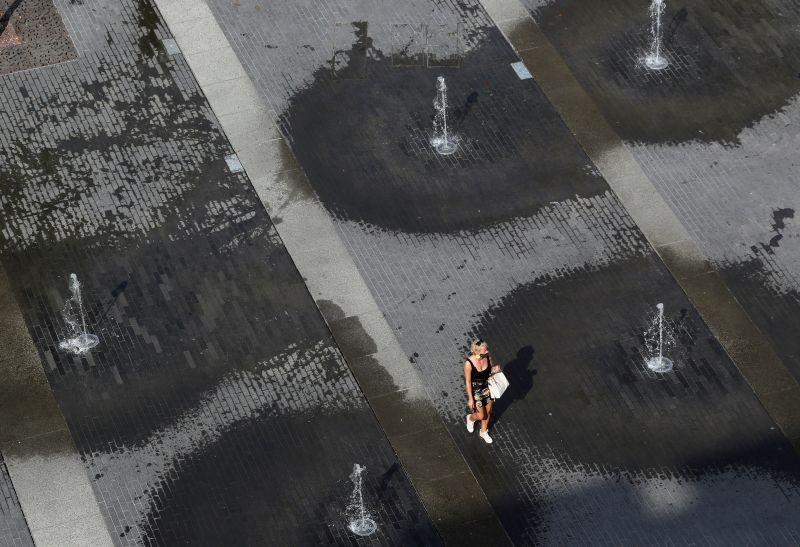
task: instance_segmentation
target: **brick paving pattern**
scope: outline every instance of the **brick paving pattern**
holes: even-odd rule
[[[797,98],[800,91],[800,45],[796,39],[800,8],[792,0],[771,0],[760,2],[731,1],[669,2],[665,19],[667,30],[666,54],[675,64],[663,73],[650,73],[637,62],[647,44],[647,12],[638,1],[620,0],[600,4],[588,1],[565,3],[526,0],[536,20],[619,134],[628,141],[636,159],[715,266],[720,269],[734,294],[772,344],[790,371],[800,380],[800,260],[796,214],[798,206],[796,149],[800,109]]]
[[[25,547],[34,545],[12,483],[5,464],[0,453],[0,545],[11,547]]]
[[[344,509],[352,487],[348,477],[355,462],[366,466],[365,497],[380,528],[371,544],[440,544],[437,536],[246,176],[229,172],[224,157],[232,152],[182,56],[168,56],[160,41],[169,36],[153,6],[146,0],[119,3],[87,0],[57,4],[80,57],[76,62],[7,75],[0,79],[0,115],[7,121],[0,132],[0,148],[8,161],[0,167],[0,203],[4,216],[0,257],[8,272],[49,380],[80,453],[112,536],[119,545],[261,545],[272,542],[290,545],[360,543],[346,528]],[[100,338],[100,346],[81,357],[65,353],[57,347],[68,331],[61,312],[68,295],[67,276],[74,271],[82,282],[88,329]]]
[[[210,5],[245,67],[279,116],[282,127],[405,351],[428,384],[429,392],[510,535],[517,544],[616,544],[782,545],[800,542],[800,461],[584,154],[531,79],[521,82],[508,64],[517,60],[480,8],[471,3],[384,3],[272,3],[215,1]],[[465,401],[460,363],[468,339],[475,334],[487,338],[513,381],[510,395],[499,401],[491,448],[464,432]],[[457,68],[431,70],[415,56],[398,64],[393,41],[397,25],[417,26],[439,19],[464,33]],[[645,369],[643,336],[656,302],[664,302],[678,343],[671,351],[677,371],[660,377]],[[454,131],[462,135],[462,151],[444,159],[429,147],[435,77],[447,76]],[[341,44],[341,24],[352,21],[349,47]]]

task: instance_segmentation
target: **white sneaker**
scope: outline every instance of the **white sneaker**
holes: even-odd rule
[[[467,430],[470,434],[474,432],[475,422],[470,419],[470,414],[468,414],[466,418],[466,426]]]
[[[479,435],[487,444],[491,444],[493,441],[491,437],[489,436],[488,431],[480,431]]]

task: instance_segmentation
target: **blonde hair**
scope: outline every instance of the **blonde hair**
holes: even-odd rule
[[[476,355],[478,353],[478,349],[486,343],[483,339],[477,338],[479,339],[474,339],[471,343],[470,347],[470,351],[472,355]]]

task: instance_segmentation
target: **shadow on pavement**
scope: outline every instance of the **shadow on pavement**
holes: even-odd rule
[[[522,348],[517,352],[517,356],[503,367],[503,371],[509,381],[509,386],[504,396],[495,401],[492,414],[492,419],[493,423],[497,423],[507,408],[511,405],[513,400],[521,400],[525,398],[533,386],[533,378],[537,373],[537,369],[530,369],[535,351],[533,347],[529,345]]]

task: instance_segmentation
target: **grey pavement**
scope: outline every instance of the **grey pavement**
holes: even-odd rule
[[[733,346],[741,339],[735,325],[750,321],[767,339],[754,344],[757,348],[732,351],[760,362],[744,368],[763,369],[763,377],[781,379],[787,371],[800,380],[800,348],[797,344],[800,266],[795,217],[798,193],[796,160],[798,107],[800,49],[796,39],[797,3],[789,1],[772,0],[756,4],[734,1],[725,4],[670,2],[665,17],[668,32],[665,52],[674,65],[662,73],[651,74],[638,63],[647,42],[647,15],[636,2],[621,1],[603,5],[577,1],[566,8],[550,2],[526,1],[531,14],[609,124],[618,132],[632,156],[691,236],[691,242],[722,276],[733,300],[742,307],[748,319],[738,318],[738,311],[725,309],[724,316],[737,316],[717,334],[724,338],[734,331]],[[763,400],[784,421],[783,428],[796,444],[800,441],[800,391],[796,381],[778,380],[781,390],[752,379],[754,390],[770,392]],[[779,360],[764,353],[763,347],[773,348]],[[706,288],[698,286],[695,291],[702,298]]]
[[[161,0],[160,7],[182,50],[189,54],[188,61],[224,129],[266,209],[278,222],[277,229],[310,291],[360,387],[410,478],[428,513],[447,543],[456,544],[468,539],[485,541],[497,545],[507,543],[508,539],[481,490],[449,436],[424,391],[422,381],[404,357],[396,340],[320,203],[273,122],[258,115],[241,119],[239,112],[265,112],[266,108],[211,13],[203,1]],[[460,491],[460,496],[440,496],[441,489]],[[436,465],[432,466],[429,457],[431,446],[436,446]],[[222,58],[229,69],[222,73],[216,68]],[[225,94],[216,92],[221,85],[225,87]],[[464,507],[464,499],[470,499],[470,507]],[[195,33],[197,28],[205,29],[202,35]]]
[[[5,272],[0,269],[0,308],[3,312],[0,322],[0,336],[4,350],[0,363],[4,379],[0,393],[0,420],[3,424],[0,445],[3,457],[2,470],[4,497],[3,512],[4,532],[0,539],[15,544],[31,541],[40,546],[93,545],[112,545],[111,541],[89,481],[43,370],[33,342],[27,331],[22,312],[15,300],[11,284]]]
[[[513,19],[503,20],[505,10],[497,8],[498,24],[522,57],[533,69],[546,94],[617,195],[658,254],[665,263],[776,422],[794,445],[800,446],[800,386],[791,374],[792,360],[784,363],[772,349],[769,341],[735,299],[723,280],[650,181],[632,155],[607,123],[590,98],[568,72],[561,58],[530,17],[526,15]],[[781,329],[783,325],[766,325],[769,333]],[[517,6],[517,12],[521,11],[515,0],[494,4]]]
[[[337,3],[333,26],[326,10],[299,21],[275,6],[262,17],[258,3],[231,5],[213,2],[212,9],[260,92],[279,114],[280,125],[400,343],[426,383],[430,395],[515,543],[619,543],[645,540],[784,543],[797,536],[796,526],[777,515],[797,512],[796,502],[768,486],[778,480],[781,492],[796,492],[796,459],[790,445],[637,227],[639,219],[659,246],[688,241],[683,226],[659,233],[659,220],[630,216],[533,83],[519,81],[509,65],[516,59],[479,6],[438,4],[416,20],[398,19],[420,29],[431,18],[465,30],[456,69],[395,62],[396,5],[371,5],[371,12],[355,4]],[[463,440],[463,401],[457,363],[470,334],[489,337],[521,387],[497,421],[492,451]],[[650,307],[665,301],[680,338],[677,376],[662,379],[643,370],[641,332],[646,328]],[[456,129],[465,138],[463,153],[439,159],[428,148],[433,80],[440,72],[448,78]],[[367,23],[353,26],[350,48],[337,46],[338,30],[348,19]],[[335,52],[349,51],[350,66],[338,67]],[[519,6],[498,20],[529,17]],[[730,493],[744,490],[752,504],[743,505]],[[776,524],[755,532],[758,521]]]
[[[83,481],[67,494],[84,492],[117,545],[324,544],[603,544],[788,545],[800,543],[800,461],[796,452],[796,326],[793,285],[792,106],[797,90],[791,4],[775,0],[751,8],[740,2],[669,7],[671,69],[658,77],[636,69],[645,20],[638,2],[455,2],[191,0],[60,2],[56,5],[77,60],[0,76],[0,114],[12,121],[0,130],[0,146],[10,161],[0,167],[1,255],[17,317],[3,307],[3,320],[29,332],[4,338],[28,341],[30,373],[60,408],[59,446],[74,446],[71,475]],[[496,404],[491,447],[466,432],[461,361],[472,336],[486,337],[513,384]],[[26,500],[48,493],[46,484],[14,471],[14,451],[4,445],[0,479],[0,543],[29,544],[45,514],[26,509]],[[89,323],[102,345],[80,358],[57,349],[67,328],[61,316],[69,271],[84,281]],[[347,476],[355,462],[367,464],[366,500],[380,526],[378,536],[360,541],[346,529]],[[460,138],[457,154],[441,158],[431,148],[434,82],[441,74],[448,80],[451,129]],[[648,329],[657,301],[665,304],[674,372],[659,375],[646,368]],[[781,66],[777,78],[760,88],[759,53]],[[43,442],[26,460],[46,468],[61,465]],[[19,413],[24,401],[12,391],[2,407]],[[511,64],[523,60],[534,76],[521,80]],[[90,544],[88,532],[53,539]],[[736,345],[742,331],[759,343]]]
[[[0,139],[7,162],[1,167],[2,261],[10,282],[3,286],[3,320],[22,331],[3,330],[3,347],[28,341],[29,382],[44,389],[34,400],[30,385],[4,393],[3,407],[25,438],[33,426],[6,411],[20,413],[50,397],[57,418],[68,427],[42,436],[20,448],[1,446],[21,511],[38,545],[100,545],[89,526],[41,539],[41,523],[61,524],[45,510],[76,512],[90,505],[116,545],[311,544],[356,544],[358,538],[347,529],[353,464],[366,465],[363,496],[379,528],[374,541],[386,544],[441,544],[440,540],[247,177],[230,171],[225,158],[235,153],[183,55],[163,46],[170,36],[155,6],[147,1],[121,4],[101,1],[57,5],[79,58],[73,62],[10,73],[0,80],[4,123]],[[86,355],[73,355],[58,348],[69,329],[61,313],[67,294],[66,279],[74,271],[82,282],[88,328],[100,338],[100,345]],[[20,528],[18,507],[10,495],[2,515]],[[4,378],[20,364],[16,354],[2,359]],[[71,461],[61,449],[74,444]],[[46,480],[58,468],[58,480]]]
[[[0,493],[2,493],[2,508],[0,511],[0,544],[17,547],[18,546],[30,546],[34,545],[33,541],[13,485],[6,466],[4,462],[0,462]]]

